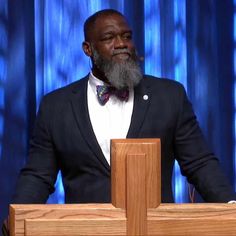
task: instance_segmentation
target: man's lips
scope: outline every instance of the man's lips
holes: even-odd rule
[[[114,55],[112,56],[118,58],[122,60],[126,60],[130,57],[130,53],[126,52],[122,52],[118,53],[112,54]]]

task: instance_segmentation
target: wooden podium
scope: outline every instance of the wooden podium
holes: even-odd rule
[[[10,235],[23,236],[23,235],[32,236],[46,236],[104,235],[197,235],[236,235],[236,204],[161,204],[161,180],[160,141],[157,139],[128,139],[124,140],[112,140],[112,160],[111,164],[112,176],[112,204],[87,204],[39,205],[35,204],[27,205],[10,205]]]

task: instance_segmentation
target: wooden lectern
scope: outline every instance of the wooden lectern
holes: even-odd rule
[[[111,164],[112,176],[112,204],[79,204],[49,205],[10,205],[10,235],[23,236],[23,235],[32,236],[46,236],[104,235],[188,235],[236,235],[236,204],[161,204],[160,140],[156,139],[127,139],[125,140],[112,140],[112,160]]]

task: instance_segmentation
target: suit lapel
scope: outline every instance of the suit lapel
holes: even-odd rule
[[[102,151],[98,143],[91,124],[89,116],[87,100],[87,92],[88,76],[87,76],[76,83],[72,91],[71,101],[72,105],[73,112],[75,116],[80,129],[83,136],[88,145],[94,154],[100,161],[107,171],[109,175],[110,167],[104,156]],[[127,134],[127,138],[138,138],[140,130],[146,115],[151,99],[151,95],[149,85],[145,82],[145,76],[141,83],[135,88],[134,93],[134,106],[130,126]]]
[[[141,83],[135,88],[134,93],[134,105],[133,110],[130,127],[127,136],[127,138],[137,138],[139,137],[139,133],[146,115],[147,113],[151,98],[151,94],[149,86],[144,77]]]
[[[110,167],[104,156],[102,151],[98,143],[92,127],[92,125],[89,116],[87,100],[87,92],[88,76],[79,81],[73,89],[72,94],[71,100],[73,112],[75,116],[80,129],[83,136],[88,145],[93,152],[95,156],[99,159],[102,164],[107,170],[109,173]]]

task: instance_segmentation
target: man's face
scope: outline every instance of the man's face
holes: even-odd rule
[[[99,54],[102,58],[116,62],[121,62],[126,60],[130,58],[130,57],[134,58],[136,57],[135,52],[135,48],[132,39],[132,32],[127,23],[124,17],[117,14],[113,14],[108,16],[103,16],[97,19],[95,23],[94,31],[91,33],[90,42],[93,47]]]
[[[84,44],[86,46],[84,50],[89,49],[89,53],[87,53],[91,58],[93,62],[93,71],[94,75],[105,82],[110,84],[118,89],[121,89],[127,87],[131,88],[135,87],[139,83],[142,78],[142,74],[139,66],[138,59],[136,54],[134,45],[132,41],[132,33],[124,17],[117,14],[113,14],[108,16],[102,16],[96,20],[94,28],[90,33],[88,38],[88,42]]]

